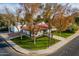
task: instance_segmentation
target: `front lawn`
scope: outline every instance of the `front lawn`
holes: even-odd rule
[[[68,37],[72,35],[78,30],[78,26],[75,24],[74,24],[71,26],[72,30],[67,30],[63,32],[59,33],[61,32],[53,32],[52,34],[56,35],[67,38]]]
[[[71,32],[73,33],[69,32],[60,32],[62,33],[57,32],[53,32],[54,35],[56,35],[66,38],[72,35],[73,34],[75,33]]]
[[[28,37],[24,36],[23,35],[23,39],[21,41],[20,37],[18,37],[11,40],[16,43],[18,45],[25,49],[35,50],[46,49],[47,47],[52,45],[58,42],[59,42],[59,40],[53,39],[50,41],[49,42],[49,38],[44,36],[45,37],[41,37],[37,38],[36,43],[34,46],[33,40]]]

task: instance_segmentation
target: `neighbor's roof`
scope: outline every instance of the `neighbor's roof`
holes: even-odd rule
[[[48,24],[36,23],[38,24],[33,25],[23,26],[22,29],[25,30],[32,31],[33,30],[35,32],[42,30],[48,29]]]

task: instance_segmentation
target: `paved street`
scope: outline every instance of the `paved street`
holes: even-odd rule
[[[50,54],[50,56],[79,56],[79,37],[76,37],[76,38],[67,44],[63,47],[61,48],[53,54]]]
[[[7,45],[3,39],[4,38],[0,38],[0,56],[20,56],[21,54],[15,51],[8,45]]]

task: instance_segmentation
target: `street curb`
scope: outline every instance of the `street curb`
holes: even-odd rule
[[[4,39],[4,40],[11,48],[17,52],[25,55],[25,54],[17,50],[10,44]]]
[[[35,55],[40,56],[44,56],[49,54],[39,54],[38,52],[38,54],[31,50],[27,50],[30,52],[28,54],[24,52],[20,51],[18,51],[20,50],[10,44],[12,42],[12,44],[16,44],[15,43],[10,40],[9,41],[10,37],[8,40],[8,38],[4,38],[4,39],[6,42],[8,44],[16,51],[23,54],[30,56],[37,56]],[[44,50],[46,50],[45,48]],[[11,39],[12,39],[13,38],[11,38]],[[56,42],[56,44],[57,44],[57,43]],[[17,46],[18,46],[18,45],[17,44]],[[21,47],[20,46],[20,48],[21,48]],[[26,49],[25,48],[25,50],[26,50]]]
[[[29,56],[44,56],[54,53],[59,49],[72,40],[78,36],[79,36],[79,34],[77,33],[76,33],[72,35],[67,38],[66,39],[68,40],[63,40],[57,43],[52,46],[51,46],[47,49],[35,51],[31,51],[29,50],[28,49],[29,53],[26,53],[27,50],[21,51],[21,50],[22,49],[24,48],[19,47],[22,48],[19,50],[19,48],[17,49],[16,47],[12,46],[8,40],[5,39],[7,38],[4,38],[7,43],[15,50],[16,50],[16,51]],[[11,39],[10,41],[12,42]],[[15,44],[14,41],[13,43]],[[17,44],[17,46],[18,46],[18,45]],[[24,51],[25,51],[25,52],[24,53]]]

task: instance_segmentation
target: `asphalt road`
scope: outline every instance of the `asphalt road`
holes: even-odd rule
[[[20,56],[24,54],[22,54],[18,52],[17,52],[10,47],[3,39],[4,38],[0,38],[0,56]]]
[[[49,55],[50,56],[79,56],[79,37],[76,37],[76,38],[64,46],[54,53]]]

